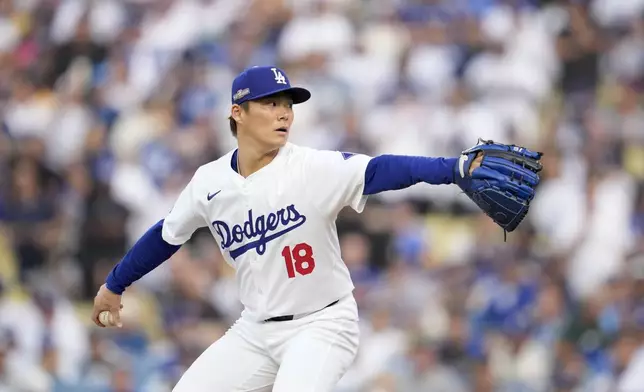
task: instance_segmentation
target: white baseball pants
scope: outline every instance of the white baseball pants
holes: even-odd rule
[[[331,391],[353,362],[357,353],[359,341],[358,312],[354,297],[350,294],[334,305],[298,319],[288,321],[260,323],[241,318],[218,340],[202,353],[183,375],[172,392],[231,392],[235,391],[290,392],[324,392]]]

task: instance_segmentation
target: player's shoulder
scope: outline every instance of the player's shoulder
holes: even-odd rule
[[[205,181],[212,182],[213,179],[225,178],[227,173],[232,171],[230,164],[233,154],[235,150],[231,150],[219,158],[199,166],[196,170],[193,177],[193,181],[198,182]]]
[[[288,143],[287,145],[288,151],[288,155],[293,158],[303,160],[313,160],[317,161],[322,160],[345,160],[357,154],[349,152],[345,152],[336,150],[320,149]]]
[[[291,157],[296,156],[304,156],[313,152],[317,150],[314,149],[309,147],[296,144],[289,142],[283,147],[285,149],[286,153],[286,155]]]
[[[234,149],[229,151],[217,159],[206,163],[202,165],[196,170],[201,173],[224,172],[231,170],[231,163],[232,157],[236,149]]]

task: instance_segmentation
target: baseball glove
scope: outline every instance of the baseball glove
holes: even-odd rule
[[[539,172],[543,169],[540,160],[542,153],[529,150],[523,147],[512,145],[507,145],[479,139],[477,145],[462,152],[454,170],[455,182],[463,191],[477,206],[506,232],[511,232],[516,229],[528,212],[530,204],[535,194],[535,190],[540,181]],[[470,165],[479,154],[483,155],[480,167],[475,168],[470,175]]]

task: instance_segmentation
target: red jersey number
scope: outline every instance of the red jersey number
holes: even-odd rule
[[[311,246],[306,243],[299,243],[292,248],[288,245],[283,249],[282,254],[284,258],[286,266],[287,274],[289,278],[295,278],[296,274],[305,275],[312,273],[315,267],[315,261],[313,257],[313,251]]]

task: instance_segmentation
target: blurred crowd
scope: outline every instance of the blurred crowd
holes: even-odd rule
[[[0,392],[169,392],[187,366],[241,314],[233,276],[209,233],[200,231],[167,262],[127,290],[124,296],[123,329],[99,329],[90,325],[91,300],[108,272],[147,228],[164,216],[197,167],[220,156],[236,146],[227,124],[232,78],[247,66],[274,63],[284,68],[293,83],[311,89],[312,100],[297,107],[291,142],[313,147],[378,155],[382,153],[453,157],[482,138],[520,144],[545,153],[542,183],[527,220],[503,242],[503,233],[454,187],[421,185],[372,197],[362,215],[343,210],[337,222],[344,258],[354,278],[361,317],[361,349],[353,366],[339,384],[336,392],[644,392],[644,0],[0,0]]]

